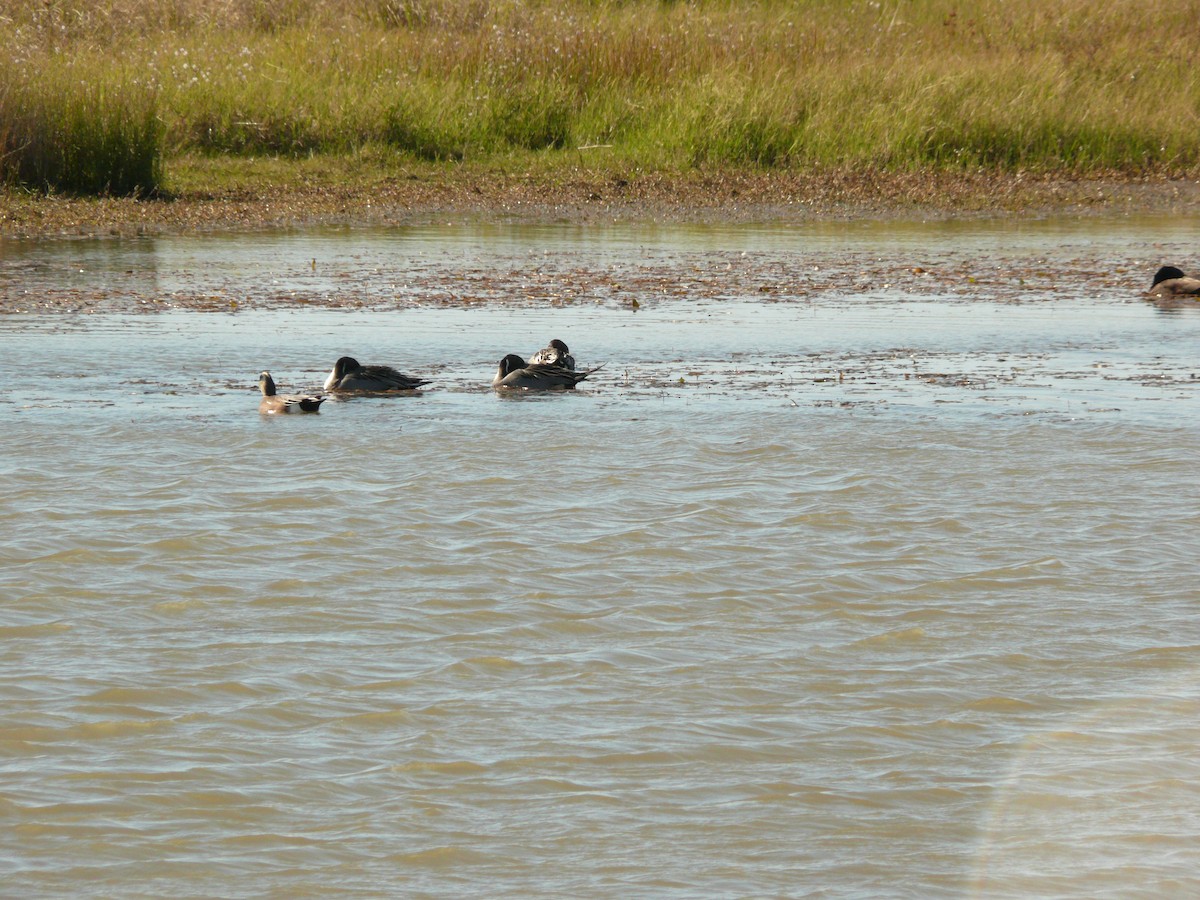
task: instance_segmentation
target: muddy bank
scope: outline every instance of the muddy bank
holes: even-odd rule
[[[677,235],[716,233],[716,241],[670,241],[671,227],[632,225],[596,229],[594,238],[573,227],[544,229],[539,220],[528,243],[492,242],[494,234],[518,234],[527,226],[454,224],[406,229],[402,243],[386,228],[255,231],[132,238],[61,239],[0,242],[0,313],[149,313],[177,310],[235,313],[243,310],[358,309],[362,310],[608,307],[636,312],[675,304],[723,306],[728,300],[819,308],[853,299],[857,307],[936,298],[942,305],[1029,304],[1076,299],[1089,305],[1104,297],[1145,304],[1153,273],[1165,262],[1193,266],[1195,229],[1161,218],[1152,220],[1097,219],[1090,223],[995,223],[917,223],[886,220],[874,226],[748,227],[751,243],[738,240],[739,229],[694,231],[680,223]],[[1200,309],[1192,297],[1158,303],[1161,309]]]
[[[754,297],[765,303],[805,303],[880,290],[917,297],[1010,303],[1116,294],[1143,303],[1154,271],[1165,262],[1195,268],[1194,248],[1189,240],[1171,240],[1151,230],[1142,240],[1096,246],[1085,240],[1048,256],[998,243],[983,253],[952,240],[935,248],[922,241],[881,258],[875,251],[848,248],[746,253],[723,248],[700,253],[636,254],[590,266],[575,252],[539,254],[538,259],[444,257],[416,271],[411,260],[356,254],[328,257],[319,249],[277,265],[272,278],[255,278],[192,262],[181,272],[147,271],[137,257],[100,275],[68,256],[0,252],[0,313],[280,309],[304,307],[394,309],[410,306],[566,306],[595,303],[630,308],[677,300],[720,301],[732,297]],[[332,177],[307,175],[285,184],[143,201],[36,197],[9,192],[0,202],[0,228],[11,248],[42,238],[239,233],[269,242],[272,231],[293,228],[498,224],[788,224],[874,220],[898,227],[933,220],[1035,220],[1057,215],[1118,224],[1123,216],[1200,216],[1200,184],[1190,181],[1064,180],[968,175],[807,176],[751,174],[542,179],[453,169],[438,177],[394,177],[334,185]],[[1195,310],[1195,300],[1174,303]]]
[[[0,195],[0,236],[11,238],[103,234],[156,234],[329,225],[422,224],[459,216],[481,221],[604,222],[641,221],[686,222],[788,222],[866,218],[939,219],[961,217],[1039,217],[1051,215],[1200,214],[1200,182],[1192,180],[1103,178],[1084,180],[1019,175],[880,173],[756,173],[611,176],[580,171],[539,177],[512,173],[447,170],[434,177],[426,175],[378,176],[348,184],[306,174],[288,182],[254,187],[243,184],[212,191],[189,190],[172,197],[148,200],[47,197],[12,191]]]

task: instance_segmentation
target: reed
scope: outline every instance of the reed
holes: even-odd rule
[[[1090,0],[963,0],[952,7],[892,0],[847,3],[840,0],[669,3],[656,0],[322,0],[177,0],[149,5],[131,0],[58,0],[43,4],[0,0],[0,24],[15,38],[0,49],[0,71],[8,83],[0,102],[5,151],[37,146],[38,165],[5,163],[5,172],[29,183],[83,190],[143,190],[155,184],[155,159],[193,153],[266,155],[357,154],[374,146],[437,162],[530,158],[575,165],[578,147],[600,148],[602,162],[618,168],[672,170],[700,167],[972,169],[1179,174],[1200,169],[1200,137],[1192,126],[1200,96],[1190,61],[1197,9],[1193,0],[1113,0],[1101,7]],[[39,85],[12,75],[37,70]],[[51,165],[58,145],[68,149]]]

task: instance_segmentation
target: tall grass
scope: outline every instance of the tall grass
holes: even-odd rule
[[[78,78],[69,68],[51,68],[35,77],[0,63],[0,181],[23,184],[39,190],[89,194],[148,195],[160,189],[163,176],[163,127],[158,119],[155,92],[109,79],[96,81]]]
[[[376,145],[426,160],[483,161],[538,155],[575,162],[577,147],[603,148],[591,157],[619,167],[860,167],[1181,173],[1200,168],[1200,86],[1190,57],[1200,30],[1200,2],[1115,0],[1100,6],[1092,0],[962,0],[956,4],[890,0],[763,0],[759,2],[615,0],[174,0],[147,5],[137,0],[0,0],[0,29],[14,38],[0,45],[0,76],[28,70],[67,90],[55,111],[50,90],[8,89],[0,105],[0,132],[10,135],[21,121],[28,140],[86,148],[61,165],[81,169],[103,141],[72,137],[97,126],[67,110],[106,108],[105,120],[141,123],[126,133],[152,138],[148,108],[156,108],[164,153],[287,155],[357,152]],[[79,180],[21,169],[20,179],[115,190],[129,179],[93,174]],[[117,60],[126,74],[118,83],[110,73]]]

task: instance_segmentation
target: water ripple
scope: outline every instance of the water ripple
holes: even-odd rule
[[[619,352],[621,372],[577,395],[503,403],[486,389],[492,342],[529,342],[530,318],[406,311],[281,321],[250,315],[42,325],[9,317],[0,336],[88,374],[23,391],[0,437],[0,780],[1,853],[11,893],[32,896],[629,896],[976,896],[1186,894],[1196,890],[1195,779],[1197,455],[1193,384],[1136,380],[1193,345],[1190,319],[1133,320],[1147,310],[1102,296],[1076,311],[1045,307],[1001,320],[985,300],[942,328],[922,302],[845,298],[834,312],[690,306],[633,314],[528,312],[540,335],[581,320]],[[270,362],[286,385],[318,385],[329,343],[432,359],[452,333],[467,359],[418,402],[362,399],[307,417],[259,418],[249,377]],[[133,372],[112,373],[113,341],[137,344]],[[1081,400],[1105,399],[1105,413],[1081,411]]]

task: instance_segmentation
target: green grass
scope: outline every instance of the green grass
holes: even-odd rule
[[[83,194],[150,195],[159,189],[163,180],[163,130],[154,93],[111,79],[94,81],[77,79],[69,69],[51,68],[34,79],[21,72],[0,68],[0,179],[45,191],[55,190]]]
[[[757,3],[638,0],[324,0],[180,0],[152,5],[130,0],[0,0],[0,23],[14,38],[0,47],[0,176],[41,189],[123,193],[153,191],[181,155],[347,155],[377,147],[442,164],[560,157],[570,165],[578,148],[602,146],[609,165],[675,172],[695,167],[969,169],[1074,173],[1195,174],[1200,167],[1200,86],[1191,60],[1196,8],[1183,0],[1115,0],[1101,7],[1090,0],[963,0],[957,4],[894,0],[761,0]]]

